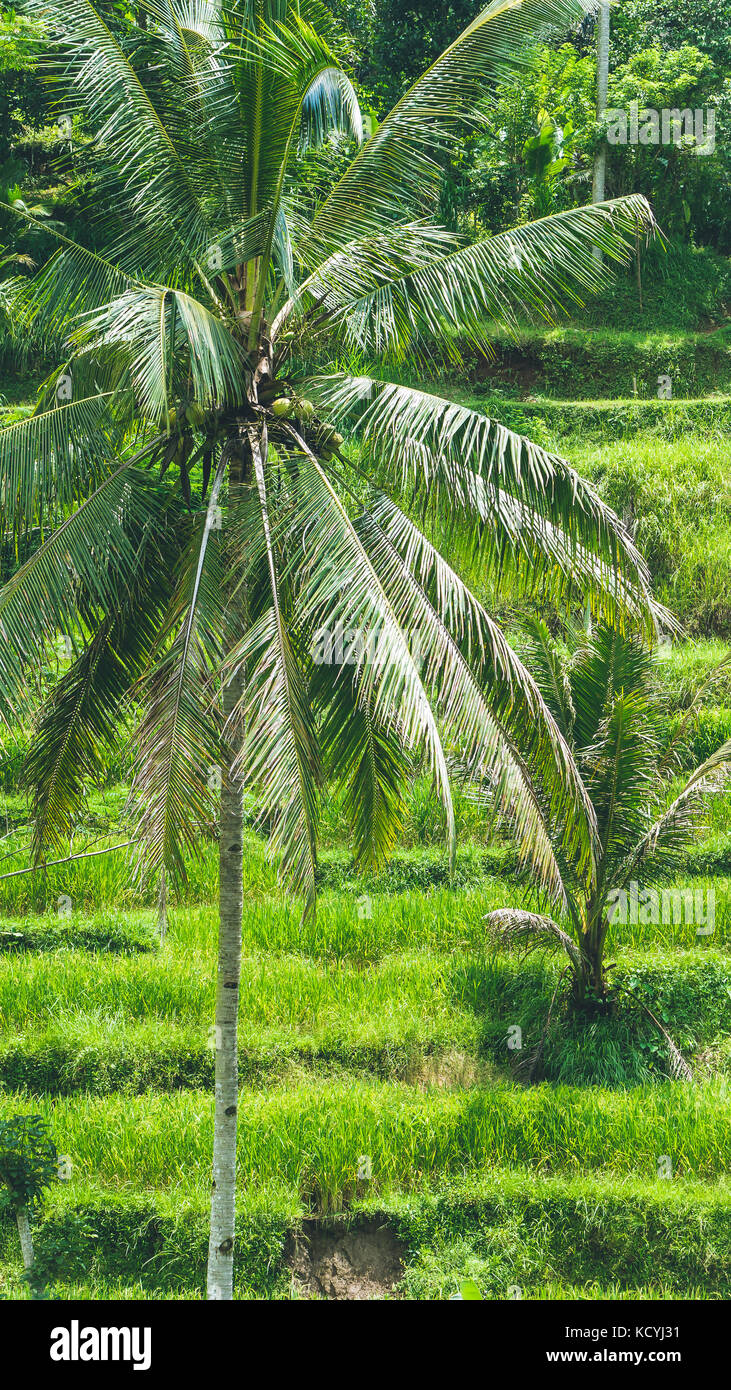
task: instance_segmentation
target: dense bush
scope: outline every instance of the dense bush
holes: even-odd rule
[[[518,388],[523,395],[538,393],[563,399],[632,398],[659,399],[660,378],[670,378],[672,398],[698,397],[713,392],[728,392],[731,387],[731,346],[726,329],[702,335],[663,330],[603,333],[575,327],[556,328],[545,331],[523,329],[513,339],[501,334],[490,339],[494,360],[481,359],[473,352],[467,354],[468,379],[471,383],[504,384]]]
[[[404,1287],[410,1297],[440,1299],[455,1291],[459,1275],[473,1275],[486,1297],[505,1298],[510,1286],[522,1287],[523,1296],[559,1296],[557,1285],[568,1282],[583,1298],[594,1283],[604,1288],[616,1282],[620,1289],[665,1286],[665,1298],[696,1285],[706,1290],[705,1296],[728,1297],[731,1262],[731,1235],[721,1194],[667,1191],[667,1184],[643,1190],[633,1186],[606,1188],[592,1182],[563,1183],[559,1181],[501,1175],[499,1180],[488,1177],[479,1186],[458,1182],[433,1195],[401,1199],[395,1206],[397,1230],[414,1254],[407,1267]]]

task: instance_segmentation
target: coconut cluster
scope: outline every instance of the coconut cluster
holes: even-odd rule
[[[324,459],[332,458],[344,443],[344,437],[328,423],[320,420],[316,417],[314,404],[310,400],[298,396],[292,391],[273,396],[270,403],[270,408],[274,416],[279,419],[296,419],[309,436],[308,441]]]
[[[170,408],[167,419],[168,428],[171,433],[175,430],[184,430],[186,424],[194,428],[200,428],[205,419],[205,414],[199,404],[191,401],[188,405]]]
[[[302,435],[313,450],[325,460],[332,459],[344,443],[344,437],[329,423],[318,418],[312,401],[298,395],[289,387],[268,382],[259,395],[259,403],[269,409],[276,420],[290,419],[297,423]],[[170,441],[166,453],[166,463],[174,457],[179,460],[186,457],[192,444],[191,433],[206,426],[212,440],[227,431],[226,420],[213,420],[196,401],[179,403],[168,411],[167,424]]]

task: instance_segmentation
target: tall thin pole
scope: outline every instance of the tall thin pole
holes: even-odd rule
[[[601,0],[597,16],[597,91],[596,108],[597,118],[600,122],[607,108],[610,35],[610,9],[609,0]],[[602,140],[595,156],[593,172],[592,201],[595,205],[605,200],[606,161],[607,154],[606,140]],[[594,257],[599,263],[602,259],[601,248],[595,248]]]

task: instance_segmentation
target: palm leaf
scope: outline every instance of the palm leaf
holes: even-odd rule
[[[271,532],[266,477],[261,451],[255,446],[253,456],[269,576],[271,604],[251,630],[235,660],[244,664],[247,672],[244,725],[247,732],[243,750],[234,763],[258,790],[262,816],[271,819],[270,846],[291,886],[305,895],[305,913],[313,912],[315,899],[315,834],[318,808],[319,752],[306,685],[280,602],[280,588]]]
[[[373,710],[373,701],[363,694],[358,674],[350,668],[332,663],[314,666],[313,696],[323,708],[325,715],[318,735],[332,776],[347,789],[346,810],[353,829],[356,862],[360,867],[380,868],[397,842],[403,826],[411,762],[405,752],[398,723],[387,724],[376,720]]]
[[[646,199],[636,194],[609,202],[568,210],[465,246],[444,247],[444,234],[420,224],[399,228],[399,238],[385,233],[347,244],[304,281],[291,307],[317,305],[317,326],[335,329],[348,348],[367,355],[387,354],[397,359],[448,357],[460,361],[459,340],[490,353],[489,327],[492,322],[515,332],[524,320],[538,317],[551,322],[569,305],[582,305],[586,295],[598,293],[611,281],[611,263],[627,264],[635,252],[636,236],[653,232],[654,220]],[[603,253],[601,260],[594,253],[598,247]]]
[[[200,257],[211,244],[211,231],[202,200],[190,172],[197,164],[192,138],[178,145],[156,109],[149,88],[153,83],[145,84],[99,12],[88,0],[27,0],[27,12],[38,16],[47,28],[54,32],[61,50],[55,73],[85,109],[98,146],[113,162],[117,181],[136,220],[123,239],[134,255],[139,255],[140,229],[145,228],[149,254],[152,246],[167,259],[172,240],[181,252],[188,247]]]
[[[144,713],[134,736],[136,771],[130,799],[140,807],[136,833],[141,842],[145,864],[151,871],[165,870],[179,880],[185,880],[185,853],[201,854],[201,826],[211,819],[211,778],[220,762],[220,739],[213,708],[212,686],[220,664],[220,638],[223,604],[221,587],[219,546],[213,528],[225,463],[219,465],[203,524],[198,526],[181,564],[176,593],[158,637],[156,661],[138,685],[136,695],[144,704]]]
[[[620,886],[627,881],[639,865],[656,854],[659,848],[680,849],[686,847],[695,827],[698,808],[707,794],[725,782],[731,768],[731,739],[717,750],[691,774],[682,790],[672,803],[652,825],[633,848],[616,877]]]
[[[142,411],[148,418],[161,422],[166,416],[168,405],[168,382],[171,376],[171,340],[174,335],[176,353],[181,354],[192,379],[193,394],[204,406],[241,401],[244,364],[242,350],[220,318],[197,300],[182,291],[154,286],[136,286],[85,318],[72,336],[87,355],[110,349],[127,360]]]
[[[432,495],[441,488],[445,505],[477,520],[501,525],[503,536],[509,535],[510,517],[505,504],[518,509],[512,529],[521,545],[520,531],[526,518],[535,517],[535,534],[556,542],[567,556],[592,554],[592,565],[585,565],[585,576],[600,576],[600,589],[621,601],[623,591],[640,608],[646,625],[652,632],[655,623],[647,567],[618,517],[567,462],[480,413],[408,386],[367,377],[352,377],[340,374],[308,382],[308,391],[319,401],[321,410],[345,427],[356,430],[375,466],[380,468],[402,488],[413,486]]]
[[[78,658],[56,684],[40,716],[23,769],[24,780],[32,787],[33,854],[37,862],[44,859],[50,850],[61,849],[72,832],[87,782],[94,782],[107,754],[119,744],[121,706],[155,644],[160,620],[170,598],[169,577],[174,561],[169,535],[161,544],[159,521],[156,517],[152,535],[135,536],[138,566],[133,592],[114,612],[104,617]]]
[[[76,391],[71,400],[55,399],[51,407],[0,429],[0,526],[16,535],[25,534],[52,516],[60,516],[75,502],[87,494],[89,487],[99,483],[104,475],[104,460],[110,456],[113,430],[112,406],[115,401],[115,392],[94,390],[87,394]]]
[[[445,755],[435,718],[419,674],[418,663],[369,554],[335,487],[305,442],[292,427],[291,436],[299,453],[297,486],[306,557],[299,579],[298,606],[302,622],[310,629],[342,630],[357,633],[363,656],[359,664],[363,697],[371,701],[375,720],[388,726],[397,719],[407,747],[425,746],[447,819],[450,854],[454,854],[454,817]]]
[[[481,650],[469,663],[444,622],[377,523],[366,513],[356,524],[401,626],[418,638],[426,682],[433,688],[443,728],[451,735],[477,784],[489,778],[494,807],[512,821],[524,861],[530,859],[549,893],[563,901],[564,893],[562,875],[551,838],[555,823],[565,826],[561,850],[575,861],[579,873],[592,874],[593,815],[570,752],[530,676],[473,598],[472,611],[480,616]]]
[[[0,592],[0,709],[11,722],[16,722],[19,708],[28,702],[26,670],[36,664],[50,634],[61,632],[72,638],[79,629],[80,611],[98,613],[100,617],[114,611],[127,593],[136,573],[136,552],[129,533],[159,511],[160,500],[150,487],[148,478],[136,470],[139,454],[111,474],[18,570]]]

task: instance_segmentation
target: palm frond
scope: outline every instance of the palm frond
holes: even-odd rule
[[[374,715],[373,700],[363,693],[358,673],[351,668],[333,663],[316,665],[313,669],[313,697],[325,712],[318,736],[332,776],[347,789],[346,811],[353,829],[356,863],[361,867],[380,868],[397,842],[404,823],[411,760],[405,751],[397,722],[379,722]]]
[[[580,751],[600,744],[600,732],[618,697],[630,697],[636,701],[638,709],[649,701],[651,670],[651,655],[641,642],[620,630],[619,626],[600,625],[584,640],[574,655],[569,668],[569,677],[575,713],[574,734],[576,745]]]
[[[88,395],[74,383],[70,400],[56,398],[50,407],[0,429],[0,528],[17,536],[27,533],[53,516],[58,517],[75,502],[88,494],[89,488],[100,482],[106,471],[104,463],[111,453],[113,426],[112,405],[120,401],[113,391],[92,389]]]
[[[320,34],[294,11],[290,11],[287,22],[261,28],[258,39],[259,52],[266,67],[268,81],[278,77],[289,96],[293,114],[299,125],[295,129],[296,147],[300,153],[321,145],[330,134],[340,132],[360,143],[363,137],[362,119],[356,91],[347,75],[336,61],[329,45]],[[280,112],[274,112],[275,119],[280,119]]]
[[[129,287],[130,279],[113,261],[86,247],[80,246],[55,228],[48,228],[26,209],[11,205],[0,204],[7,211],[12,212],[59,243],[59,248],[35,276],[14,278],[8,287],[8,308],[12,317],[12,332],[19,337],[30,331],[48,348],[67,348],[69,330],[78,314],[100,306]]]
[[[41,862],[53,848],[60,851],[72,831],[84,796],[85,782],[94,783],[107,755],[118,745],[123,727],[119,713],[132,684],[140,675],[155,642],[159,624],[170,597],[170,576],[175,562],[175,537],[155,517],[142,534],[134,537],[138,566],[133,589],[116,610],[103,618],[77,659],[56,684],[38,720],[23,770],[24,781],[32,788],[33,854]]]
[[[136,757],[136,769],[130,800],[139,807],[136,834],[141,843],[141,862],[152,871],[164,870],[179,880],[185,880],[185,853],[201,853],[202,826],[209,822],[216,770],[220,771],[220,732],[213,707],[213,683],[221,662],[220,639],[223,605],[220,569],[220,547],[213,524],[225,466],[219,465],[204,520],[197,527],[180,566],[177,588],[157,640],[154,665],[146,672],[134,693],[145,709],[133,740]]]
[[[375,515],[366,513],[358,525],[401,625],[418,637],[427,681],[434,691],[444,729],[451,734],[477,785],[489,780],[492,804],[513,823],[523,859],[531,861],[545,887],[557,898],[564,899],[562,874],[552,842],[556,825],[564,825],[564,835],[559,839],[561,854],[571,859],[580,875],[592,876],[594,818],[569,748],[529,674],[494,623],[434,548],[387,499],[380,497]],[[469,617],[471,630],[465,645],[471,656],[467,657],[446,622],[457,602]],[[417,565],[428,584],[429,567],[441,581],[428,596],[413,572]],[[465,634],[462,620],[456,631]]]
[[[348,349],[367,355],[388,355],[398,360],[449,356],[453,361],[461,360],[460,341],[490,354],[489,325],[495,324],[516,332],[522,321],[539,318],[552,323],[570,305],[583,305],[585,296],[598,293],[611,281],[612,264],[627,264],[635,252],[636,235],[650,236],[655,223],[647,201],[638,194],[603,203],[570,209],[468,245],[444,245],[445,237],[427,225],[413,224],[399,229],[399,239],[386,232],[348,244],[329,258],[302,284],[291,307],[317,306],[317,325],[335,331]]]
[[[530,641],[531,667],[538,685],[564,737],[570,742],[575,716],[570,680],[566,666],[544,620],[538,617],[528,617],[524,625]]]
[[[320,756],[305,678],[301,671],[280,600],[279,580],[271,532],[266,476],[261,451],[257,446],[253,450],[255,476],[268,564],[271,604],[251,630],[235,660],[244,662],[246,677],[244,726],[246,731],[243,749],[234,764],[258,791],[262,817],[271,821],[270,847],[280,864],[282,873],[295,890],[304,893],[306,914],[314,911],[316,850],[315,843],[320,773]]]
[[[620,886],[626,882],[638,866],[656,854],[659,848],[677,850],[687,847],[697,825],[698,810],[707,794],[725,783],[731,770],[731,739],[715,751],[704,763],[694,770],[681,791],[671,804],[646,832],[628,855],[617,876],[617,881]]]
[[[194,397],[205,406],[241,402],[244,366],[242,350],[220,318],[191,296],[179,290],[155,286],[137,286],[82,319],[72,336],[77,346],[88,355],[111,349],[127,361],[142,413],[159,424],[165,420],[168,407],[168,383],[171,378],[173,341],[175,352],[181,355],[191,376]]]
[[[282,197],[288,166],[294,154],[320,144],[336,130],[362,140],[362,120],[355,90],[344,72],[337,66],[327,45],[308,24],[292,12],[288,24],[258,25],[252,62],[256,71],[255,128],[253,135],[250,210],[254,214],[263,199],[268,207],[269,226],[259,268],[249,333],[249,348],[254,349],[260,324],[275,237],[281,227]],[[268,119],[260,119],[265,108]]]
[[[569,935],[550,917],[517,909],[506,908],[493,911],[484,917],[488,931],[496,934],[507,944],[522,942],[547,946],[558,945],[564,950],[577,970],[581,968],[581,951]]]
[[[633,600],[650,631],[654,630],[655,619],[647,567],[619,518],[567,462],[479,412],[410,387],[373,378],[338,374],[309,381],[306,387],[325,413],[357,434],[376,470],[380,468],[402,488],[432,495],[441,489],[446,507],[482,522],[499,523],[506,541],[510,535],[510,515],[505,506],[513,508],[513,544],[529,544],[534,537],[529,532],[521,538],[520,531],[527,518],[536,517],[535,534],[571,556],[590,553],[593,562],[585,564],[585,577],[594,571],[594,584],[621,604],[623,596]]]
[[[331,479],[295,429],[290,432],[298,455],[301,522],[306,553],[299,584],[299,605],[302,621],[310,628],[327,632],[346,631],[356,634],[360,656],[358,662],[363,698],[370,700],[376,721],[387,726],[397,718],[407,747],[424,746],[446,814],[450,854],[454,854],[454,817],[446,759],[436,721],[420,676],[418,662],[410,644],[410,635],[402,626],[370,556]]]
[[[136,570],[136,551],[130,533],[159,511],[160,499],[150,486],[147,476],[136,469],[139,454],[112,473],[15,573],[0,592],[0,710],[12,723],[29,698],[26,677],[27,669],[36,665],[49,637],[60,632],[71,638],[79,631],[80,611],[103,616],[116,610],[133,582]]]
[[[111,158],[130,211],[135,216],[134,241],[139,246],[140,230],[144,226],[148,240],[168,257],[171,240],[177,244],[179,255],[187,248],[200,257],[211,243],[210,227],[202,198],[195,187],[191,172],[198,162],[192,137],[178,145],[156,108],[149,89],[154,83],[144,83],[118,41],[90,0],[27,0],[27,12],[36,15],[57,40],[59,56],[54,65],[54,75],[85,109],[99,149]]]
[[[641,694],[623,692],[615,696],[600,724],[594,744],[583,749],[579,760],[584,781],[596,812],[600,846],[601,873],[603,880],[614,882],[616,864],[623,859],[645,823],[645,809],[653,788],[654,747],[648,736],[648,707]]]

